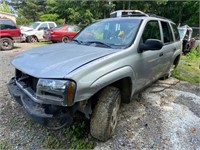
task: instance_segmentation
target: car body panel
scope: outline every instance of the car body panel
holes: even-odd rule
[[[36,36],[39,41],[44,41],[43,34],[44,36],[44,30],[46,29],[50,29],[50,27],[51,29],[50,24],[54,24],[55,28],[57,26],[55,22],[47,21],[41,22],[37,21],[39,22],[35,22],[33,23],[38,23],[38,26],[34,28],[30,27],[25,27],[23,26],[19,29],[21,29],[21,33],[23,34],[24,38],[25,41],[27,37],[30,36]],[[43,25],[47,26],[43,29],[40,29]]]
[[[58,44],[36,48],[24,53],[22,53],[13,59],[12,64],[17,68],[28,74],[29,74],[35,77],[42,78],[64,78],[67,74],[71,72],[77,68],[87,63],[107,55],[108,55],[118,51],[113,49],[108,50],[104,48],[98,48],[92,47],[88,48],[87,46],[81,46],[74,44],[66,44],[62,43],[64,44]],[[25,62],[27,63],[22,63]],[[41,63],[36,63],[39,62]]]
[[[0,18],[0,25],[1,23],[2,28],[1,30],[0,28],[0,37],[8,37],[15,41],[16,42],[20,42],[21,40],[21,34],[20,30],[17,26],[12,20],[5,18]],[[4,21],[8,21],[15,27],[12,29],[9,28],[11,27],[3,29],[4,27],[2,25],[4,25]]]
[[[63,37],[67,37],[70,40],[79,32],[77,31],[70,30],[69,32],[69,28],[72,27],[79,28],[78,26],[72,25],[65,25],[61,27],[56,29],[57,28],[53,29],[45,30],[44,35],[43,34],[44,39],[48,40],[49,41],[57,42],[61,42],[63,38]]]

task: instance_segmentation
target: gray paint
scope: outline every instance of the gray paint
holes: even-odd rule
[[[141,37],[144,29],[147,22],[151,20],[165,21],[172,22],[168,20],[151,17],[142,17],[143,21],[140,27],[135,40],[130,47],[123,49],[115,49],[103,48],[91,46],[87,46],[75,44],[58,44],[52,45],[36,48],[18,55],[12,62],[13,65],[20,70],[26,73],[39,78],[61,78],[70,79],[76,82],[77,86],[74,102],[82,101],[88,99],[97,92],[108,85],[114,82],[127,77],[131,79],[132,85],[132,95],[137,91],[151,83],[166,74],[169,70],[174,60],[177,56],[181,54],[181,41],[175,41],[171,43],[164,45],[162,49],[154,51],[148,51],[140,53],[137,52]],[[163,56],[159,56],[162,52]],[[174,47],[176,49],[174,52]]]
[[[13,59],[12,63],[16,69],[17,68],[23,72],[38,78],[63,78],[68,74],[79,67],[84,65],[85,64],[102,57],[111,54],[115,52],[117,52],[117,50],[113,49],[109,49],[86,46],[82,45],[72,44],[66,44],[62,43],[64,44],[56,44],[47,46],[39,47],[33,49],[20,54]]]

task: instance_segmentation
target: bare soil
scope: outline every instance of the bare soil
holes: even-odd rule
[[[122,104],[119,114],[119,120],[115,135],[111,139],[106,142],[100,142],[94,139],[95,145],[95,149],[173,149],[200,149],[200,88],[199,84],[192,84],[185,82],[179,81],[173,78],[170,78],[164,81],[158,81],[144,91],[135,96],[130,104]],[[29,119],[28,117],[20,105],[15,102],[9,94],[6,86],[11,77],[14,76],[14,69],[10,63],[11,59],[18,54],[18,53],[34,47],[40,46],[39,44],[21,43],[16,43],[14,49],[9,51],[0,51],[0,149],[41,149],[52,148],[47,146],[50,144],[59,144],[59,142],[51,143],[49,138],[49,134],[56,133],[55,138],[59,140],[65,140],[65,146],[59,148],[68,148],[69,142],[68,137],[63,137],[63,133],[56,131],[49,131],[43,127]]]

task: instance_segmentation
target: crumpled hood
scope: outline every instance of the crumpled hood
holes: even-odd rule
[[[112,49],[104,48],[89,46],[79,45],[71,43],[65,44],[66,43],[63,43],[59,44],[54,44],[40,47],[34,48],[31,50],[26,51],[18,55],[12,60],[12,64],[18,69],[27,74],[40,78],[63,78],[68,74],[81,66],[82,66],[88,63],[97,59],[113,53],[119,51],[115,49]]]
[[[31,31],[35,30],[33,28],[24,26],[21,26],[20,28],[21,32]]]

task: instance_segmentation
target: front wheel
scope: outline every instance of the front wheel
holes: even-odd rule
[[[120,107],[121,99],[121,94],[119,89],[115,87],[111,86],[108,86],[100,92],[97,103],[93,111],[90,124],[90,132],[93,137],[99,140],[104,141],[108,140],[114,133],[117,123],[117,114]]]
[[[32,35],[27,37],[27,42],[29,43],[33,43],[38,42],[38,38],[36,36]]]
[[[13,43],[12,39],[8,38],[1,38],[0,41],[0,50],[9,50],[13,48],[14,47],[14,43]]]

